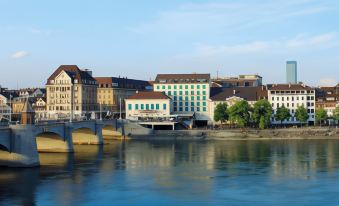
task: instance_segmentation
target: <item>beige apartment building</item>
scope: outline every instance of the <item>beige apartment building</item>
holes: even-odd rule
[[[97,88],[98,86],[96,80],[92,76],[91,72],[87,70],[81,70],[75,65],[62,65],[48,78],[46,86],[47,98],[47,114],[49,119],[68,119],[71,117],[75,119],[82,119],[91,117],[95,116],[98,110],[97,97]]]

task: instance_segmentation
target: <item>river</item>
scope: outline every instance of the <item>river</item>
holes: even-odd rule
[[[0,168],[0,205],[141,205],[254,205],[339,205],[339,140],[275,140],[273,141],[130,141],[123,142],[117,141],[101,146],[91,146],[81,145],[75,146],[75,154],[39,153],[41,167],[24,169]]]

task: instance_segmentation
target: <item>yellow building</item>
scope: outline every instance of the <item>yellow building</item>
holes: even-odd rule
[[[117,77],[95,77],[98,84],[98,90],[97,95],[98,103],[101,107],[102,111],[110,116],[114,115],[118,118],[120,111],[120,98],[121,100],[121,110],[123,116],[125,116],[125,99],[133,95],[138,91],[143,91],[150,84],[146,81],[130,79]]]

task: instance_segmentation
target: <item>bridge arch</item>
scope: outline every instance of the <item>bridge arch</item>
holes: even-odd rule
[[[73,152],[73,146],[68,139],[69,138],[63,137],[66,134],[62,134],[58,132],[53,132],[47,131],[49,132],[42,132],[37,134],[36,136],[36,140],[37,148],[38,152]]]
[[[96,144],[102,144],[102,141],[98,135],[98,130],[97,132],[95,128],[87,127],[77,127],[79,128],[74,128],[72,131],[72,138],[73,144],[89,144],[87,145]]]
[[[118,139],[122,137],[122,133],[121,132],[117,130],[116,126],[114,126],[111,124],[105,124],[102,129],[102,131],[103,139],[108,140],[114,139]]]
[[[0,144],[0,151],[10,152],[9,148],[6,146],[2,144]]]

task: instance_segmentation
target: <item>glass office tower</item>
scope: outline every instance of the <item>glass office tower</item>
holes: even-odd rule
[[[286,66],[286,80],[288,84],[295,84],[299,83],[297,81],[297,62],[295,61],[287,61]]]

